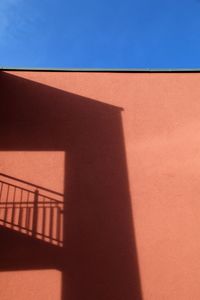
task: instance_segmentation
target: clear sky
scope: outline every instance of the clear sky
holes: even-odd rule
[[[0,0],[0,67],[24,67],[81,68],[200,68],[200,0],[82,0]]]

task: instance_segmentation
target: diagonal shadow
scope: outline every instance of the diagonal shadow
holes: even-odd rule
[[[131,203],[129,191],[121,116],[121,109],[117,107],[69,93],[6,73],[1,71],[0,78],[1,101],[0,120],[0,150],[13,151],[49,151],[66,151],[65,170],[64,223],[63,244],[62,248],[46,244],[31,237],[26,237],[4,228],[0,230],[0,238],[2,247],[0,249],[0,270],[56,268],[62,271],[62,300],[105,300],[109,299],[122,300],[142,299],[131,207]],[[14,254],[10,251],[14,246],[16,250]]]

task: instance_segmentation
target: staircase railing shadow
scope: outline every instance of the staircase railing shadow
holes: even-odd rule
[[[64,195],[55,191],[43,187],[8,175],[0,173],[0,225],[33,237],[58,246],[63,247],[63,199]]]

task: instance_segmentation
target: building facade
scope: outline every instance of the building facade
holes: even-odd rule
[[[49,246],[47,239],[40,245],[21,237],[15,239],[2,231],[2,242],[5,246],[0,254],[7,263],[0,263],[0,295],[1,300],[11,299],[11,295],[15,294],[15,300],[21,299],[78,300],[142,300],[177,300],[200,299],[200,240],[199,236],[200,226],[199,210],[200,156],[199,120],[200,110],[200,72],[123,72],[23,70],[2,70],[0,74],[1,106],[0,115],[1,133],[0,172],[59,192],[63,194],[62,247]],[[0,229],[6,227],[4,218]],[[7,231],[12,231],[12,226],[7,225]],[[24,253],[19,246],[19,243],[23,243]],[[37,253],[36,258],[31,248]]]

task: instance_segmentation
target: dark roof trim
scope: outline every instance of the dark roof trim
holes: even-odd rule
[[[94,68],[16,68],[4,67],[0,67],[1,72],[2,71],[25,71],[38,72],[38,71],[45,72],[81,72],[106,73],[200,73],[200,68],[192,69],[142,69],[131,69],[133,68],[125,69],[112,69],[106,68],[108,69]]]

